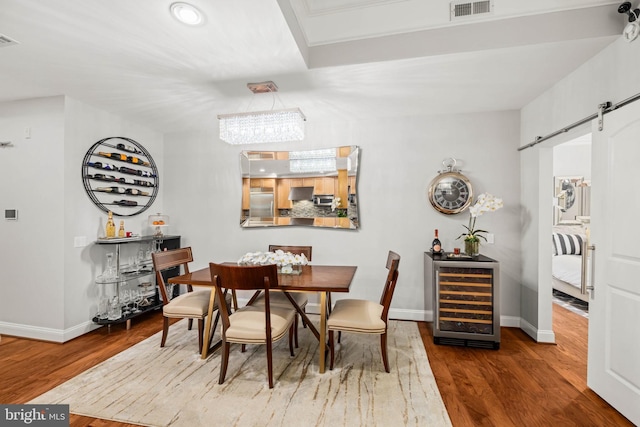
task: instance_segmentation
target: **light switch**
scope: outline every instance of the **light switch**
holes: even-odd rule
[[[490,244],[494,244],[494,234],[492,233],[487,233],[486,237],[487,239],[487,243]]]

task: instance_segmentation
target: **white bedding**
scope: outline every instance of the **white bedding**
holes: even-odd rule
[[[568,283],[577,288],[580,288],[581,284],[581,255],[559,255],[552,257],[552,273],[553,277]]]

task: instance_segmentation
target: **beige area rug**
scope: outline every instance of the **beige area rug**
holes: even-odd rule
[[[290,357],[286,338],[275,344],[274,351],[274,389],[268,389],[265,346],[251,346],[242,354],[239,345],[232,345],[226,382],[218,385],[220,357],[219,350],[203,361],[197,353],[197,336],[195,330],[187,331],[185,320],[171,326],[165,349],[160,347],[160,334],[155,335],[96,366],[29,402],[45,404],[69,404],[71,413],[104,419],[150,426],[310,426],[451,426],[450,421],[433,376],[417,326],[414,322],[390,321],[389,352],[391,373],[385,373],[381,358],[378,337],[343,333],[342,344],[336,347],[336,367],[320,375],[318,368],[318,343],[308,329],[299,329],[300,345],[294,358]]]

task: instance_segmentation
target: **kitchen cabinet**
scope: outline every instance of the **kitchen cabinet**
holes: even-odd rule
[[[480,254],[472,259],[448,258],[453,255],[426,253],[424,271],[426,291],[431,290],[433,297],[433,329],[434,343],[498,349],[500,345],[499,280],[499,263],[495,260]]]

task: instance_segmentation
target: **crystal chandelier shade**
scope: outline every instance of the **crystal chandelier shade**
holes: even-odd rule
[[[218,115],[220,123],[220,138],[230,144],[244,144],[293,141],[303,141],[305,133],[304,123],[306,119],[300,108],[276,110]]]

